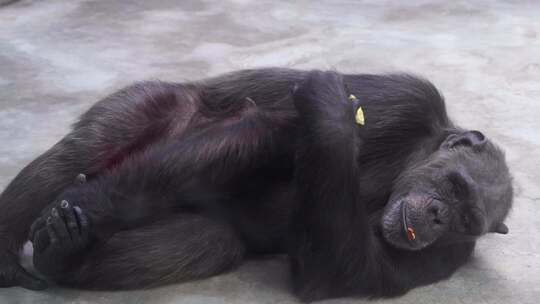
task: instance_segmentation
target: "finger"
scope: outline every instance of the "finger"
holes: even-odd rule
[[[17,284],[27,289],[34,290],[42,290],[46,289],[49,285],[45,281],[35,277],[28,273],[26,270],[19,266],[19,268],[16,273],[15,276],[15,280]]]

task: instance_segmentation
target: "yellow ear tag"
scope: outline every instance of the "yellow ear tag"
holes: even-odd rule
[[[355,119],[357,123],[358,124],[363,126],[365,123],[364,113],[362,108],[360,107],[359,106],[356,112]]]
[[[362,125],[362,127],[365,123],[365,119],[363,109],[359,106],[356,112],[355,119],[357,124]],[[358,100],[356,96],[352,94],[350,94],[348,98],[350,101],[354,102]]]

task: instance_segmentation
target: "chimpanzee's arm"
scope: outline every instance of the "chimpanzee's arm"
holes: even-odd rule
[[[365,208],[359,201],[358,170],[356,155],[361,142],[361,129],[355,122],[355,105],[347,97],[341,75],[331,72],[313,72],[308,79],[294,94],[295,104],[299,112],[302,123],[297,148],[296,168],[295,176],[298,195],[301,205],[293,221],[295,237],[291,243],[291,264],[296,292],[304,299],[310,300],[347,294],[354,285],[371,273],[369,260],[376,254],[377,246],[373,240]]]

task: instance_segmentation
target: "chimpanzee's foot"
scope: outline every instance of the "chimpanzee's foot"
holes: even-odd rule
[[[66,270],[83,255],[83,250],[87,248],[90,244],[89,232],[90,228],[90,224],[88,218],[82,209],[73,205],[64,199],[56,206],[51,209],[35,221],[31,228],[30,235],[34,248],[34,264],[36,268],[45,275],[54,276],[60,274]]]

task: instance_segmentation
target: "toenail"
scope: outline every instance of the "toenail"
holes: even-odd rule
[[[51,211],[51,215],[54,216],[58,216],[58,212],[56,208],[53,208]]]
[[[82,173],[78,175],[77,174],[76,181],[78,184],[82,184],[86,183],[86,175]]]
[[[69,205],[68,201],[66,200],[62,200],[60,205],[62,209],[63,208],[67,208]]]

